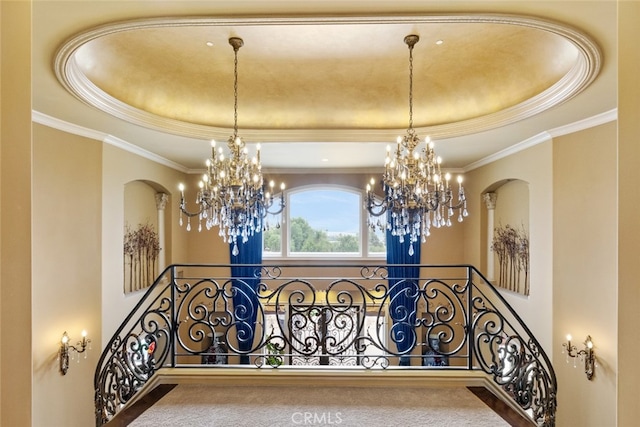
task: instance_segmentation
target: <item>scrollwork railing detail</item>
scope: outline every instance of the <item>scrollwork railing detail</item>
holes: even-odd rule
[[[251,277],[230,277],[230,265],[174,265],[167,268],[143,297],[106,346],[98,365],[95,378],[96,423],[100,427],[124,407],[159,369],[197,366],[215,369],[227,367],[268,369],[283,366],[313,368],[410,369],[481,370],[540,426],[554,426],[556,407],[556,378],[548,358],[526,326],[496,290],[471,266],[420,266],[420,278],[389,278],[389,266],[326,266],[316,278],[305,275],[310,266],[245,266]]]

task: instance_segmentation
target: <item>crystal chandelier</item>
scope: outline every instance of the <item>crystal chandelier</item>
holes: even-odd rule
[[[280,187],[281,193],[277,200],[274,196],[274,182],[270,181],[268,189],[264,184],[261,170],[260,145],[257,145],[256,156],[249,160],[247,148],[243,139],[238,135],[237,116],[238,94],[238,49],[244,45],[241,38],[231,37],[228,42],[234,48],[234,122],[233,135],[228,138],[227,145],[231,155],[227,158],[222,147],[216,147],[216,141],[211,141],[211,158],[206,161],[207,170],[199,184],[196,200],[198,211],[192,213],[187,210],[184,195],[184,185],[180,183],[180,225],[183,226],[183,216],[187,217],[187,230],[191,230],[191,218],[198,216],[198,230],[201,231],[203,220],[207,229],[219,225],[219,234],[225,241],[233,244],[232,255],[238,255],[238,240],[246,242],[249,237],[269,227],[266,220],[267,214],[278,215],[284,210],[284,183]]]
[[[434,145],[429,137],[425,137],[425,147],[419,150],[420,140],[413,127],[413,47],[419,40],[418,35],[407,35],[403,41],[409,46],[409,126],[404,137],[398,136],[395,152],[388,145],[385,163],[385,168],[381,183],[384,197],[377,196],[374,190],[375,180],[368,184],[365,206],[369,214],[368,224],[374,232],[376,226],[381,230],[388,230],[402,242],[410,238],[409,255],[414,253],[413,243],[418,242],[419,237],[424,244],[432,226],[437,227],[450,226],[454,210],[458,210],[458,221],[462,222],[467,215],[466,200],[461,175],[457,179],[457,200],[454,199],[450,173],[443,175],[440,167],[442,160],[434,153]],[[386,214],[386,221],[376,220],[372,217],[379,217]]]

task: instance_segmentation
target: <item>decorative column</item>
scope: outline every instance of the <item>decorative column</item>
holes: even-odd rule
[[[156,201],[156,205],[158,213],[157,221],[158,225],[158,235],[160,250],[158,256],[158,274],[164,270],[165,266],[165,214],[164,216],[165,208],[169,198],[168,194],[164,193],[156,193],[155,197]]]
[[[487,261],[486,274],[488,279],[492,281],[495,280],[494,275],[494,254],[491,249],[494,232],[494,216],[497,198],[497,193],[493,192],[488,192],[483,195],[483,199],[486,205],[488,211],[487,218]]]

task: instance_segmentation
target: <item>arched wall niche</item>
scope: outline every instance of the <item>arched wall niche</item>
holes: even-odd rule
[[[155,182],[147,180],[133,180],[124,185],[124,243],[123,252],[124,280],[123,290],[125,294],[138,291],[146,288],[153,283],[160,271],[164,269],[171,257],[170,251],[171,243],[171,209],[167,209],[170,199],[170,193],[165,187]]]
[[[485,243],[482,257],[485,261],[485,274],[490,281],[498,287],[528,297],[530,280],[529,273],[530,269],[529,260],[530,237],[529,230],[529,183],[523,180],[513,178],[497,181],[485,189],[482,194],[485,207],[482,220],[485,225],[482,239]]]

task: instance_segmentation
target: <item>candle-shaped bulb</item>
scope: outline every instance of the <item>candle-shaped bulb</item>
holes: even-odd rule
[[[371,191],[371,185],[368,183],[366,186],[366,191],[369,192]]]
[[[242,142],[240,137],[236,137],[235,142],[236,145],[239,146],[240,146]]]
[[[569,342],[573,339],[572,338],[571,334],[567,334],[566,336],[567,342]]]
[[[591,349],[593,348],[593,344],[591,340],[587,340],[586,344],[587,348]]]
[[[67,344],[69,340],[69,338],[66,332],[64,332],[62,337],[61,340],[62,344]]]
[[[283,192],[285,189],[285,184],[283,183],[281,183],[280,188]]]
[[[451,177],[450,173],[446,173],[445,176],[445,180],[448,182],[451,178]]]
[[[81,334],[82,338],[86,338],[87,336],[87,332],[86,330],[82,330]]]
[[[402,141],[402,137],[400,136],[398,136],[397,139],[397,144],[400,145]]]
[[[185,189],[184,184],[181,183],[180,182],[178,187],[180,192],[182,193],[184,190]]]
[[[261,144],[259,142],[256,146],[257,151],[259,152],[261,148]]]
[[[460,185],[463,181],[463,178],[460,174],[457,178],[457,181]]]
[[[442,163],[442,159],[439,155],[436,160],[438,165],[440,165]]]

